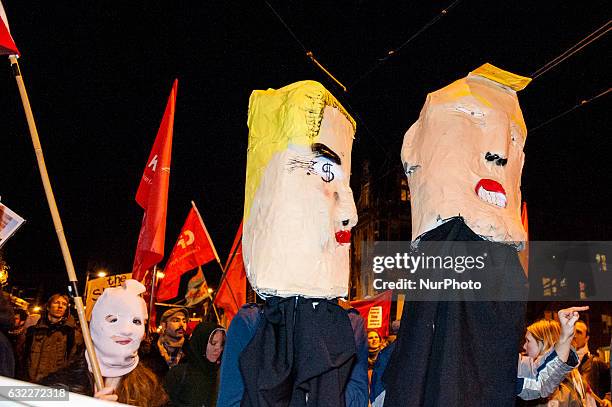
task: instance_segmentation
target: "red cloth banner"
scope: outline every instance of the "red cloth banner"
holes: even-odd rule
[[[366,329],[373,329],[377,331],[381,337],[387,338],[389,331],[389,324],[392,301],[392,291],[388,290],[383,293],[368,299],[353,301],[350,302],[351,307],[356,308],[364,319],[366,324]]]
[[[246,275],[242,253],[242,222],[241,222],[225,266],[225,274],[214,300],[215,307],[223,308],[227,319],[228,327],[231,320],[236,314],[238,310],[246,301]]]
[[[12,37],[10,33],[8,21],[5,11],[1,2],[0,3],[0,55],[12,55],[14,54],[19,55],[19,52]]]
[[[139,281],[145,276],[145,272],[163,259],[166,222],[166,216],[170,170],[173,129],[177,87],[178,80],[175,80],[167,104],[165,112],[136,194],[136,201],[145,211],[139,236],[132,274],[133,278]]]
[[[215,260],[216,255],[205,226],[199,215],[199,214],[194,204],[190,211],[176,243],[165,266],[164,272],[165,276],[160,282],[158,292],[156,297],[160,302],[177,297],[181,275],[211,261]]]

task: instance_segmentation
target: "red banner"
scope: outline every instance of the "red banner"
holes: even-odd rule
[[[389,323],[392,300],[392,291],[388,290],[383,293],[371,298],[362,300],[353,301],[349,302],[351,306],[359,311],[360,315],[365,319],[366,329],[373,329],[377,331],[381,337],[387,338],[389,331]]]
[[[167,262],[164,271],[165,277],[160,281],[157,298],[160,301],[168,300],[177,297],[180,281],[180,277],[186,272],[194,269],[215,259],[216,255],[204,224],[200,217],[195,205],[193,205],[188,215],[179,237]]]
[[[145,210],[136,251],[132,274],[133,278],[139,281],[143,279],[145,272],[163,259],[165,235],[167,200],[169,181],[173,130],[177,85],[177,80],[175,80],[167,104],[160,127],[146,165],[136,196],[137,203]]]
[[[19,55],[19,52],[12,37],[10,33],[8,21],[3,7],[0,1],[0,55],[9,55],[14,54]]]
[[[239,307],[243,305],[246,301],[246,275],[242,253],[242,222],[241,222],[225,266],[225,273],[222,281],[214,301],[215,306],[223,308],[227,319],[227,325],[238,311]]]

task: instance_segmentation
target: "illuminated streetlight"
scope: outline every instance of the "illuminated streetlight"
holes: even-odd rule
[[[107,272],[105,271],[98,271],[97,273],[97,277],[102,278],[106,276],[107,274]]]
[[[215,291],[211,288],[208,288],[208,293],[211,294]]]
[[[39,306],[35,306],[34,308],[33,306],[33,311],[35,312],[39,312],[41,309],[41,307]]]
[[[156,275],[157,277],[157,279],[161,279],[165,277],[165,276],[164,272],[160,271],[157,271]]]

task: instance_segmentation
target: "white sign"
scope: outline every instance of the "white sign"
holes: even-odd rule
[[[87,282],[86,293],[86,319],[89,321],[91,317],[91,313],[94,305],[97,300],[106,288],[121,286],[124,281],[131,278],[131,273],[112,275],[100,278],[90,280]]]
[[[10,238],[23,223],[24,219],[4,205],[0,203],[0,249],[6,241]]]
[[[383,307],[381,306],[374,306],[370,308],[368,315],[367,328],[370,329],[377,329],[382,327],[382,315]]]

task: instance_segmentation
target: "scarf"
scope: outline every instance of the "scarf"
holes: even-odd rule
[[[184,337],[178,340],[164,334],[160,336],[159,340],[157,342],[157,346],[161,356],[164,358],[169,368],[176,366],[180,361],[184,354],[182,347],[185,341]],[[168,349],[174,349],[174,351],[170,353]]]

